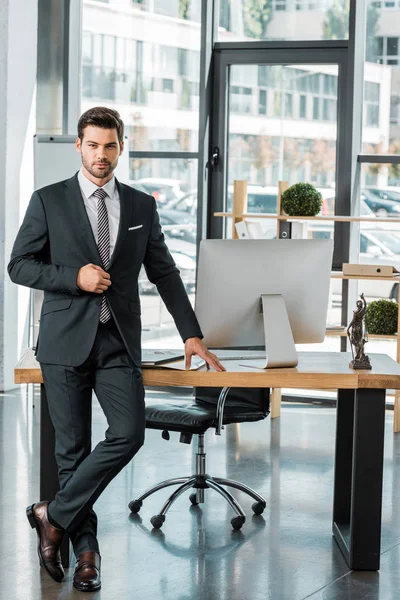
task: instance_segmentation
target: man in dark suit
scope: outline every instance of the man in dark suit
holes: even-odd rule
[[[44,291],[37,352],[47,393],[50,413],[56,434],[56,456],[59,473],[60,490],[52,502],[42,501],[27,508],[30,525],[37,530],[40,563],[57,582],[64,578],[59,549],[65,532],[70,536],[77,559],[73,585],[82,592],[100,589],[100,556],[97,538],[97,518],[92,506],[106,486],[133,457],[143,444],[145,427],[144,398],[141,370],[141,328],[138,277],[142,263],[173,317],[185,345],[186,366],[190,366],[191,357],[196,354],[217,370],[224,370],[216,356],[209,352],[201,340],[202,334],[177,269],[164,241],[154,198],[118,182],[113,173],[123,149],[123,124],[118,113],[108,108],[96,107],[83,114],[78,123],[77,150],[81,153],[82,169],[74,177],[34,192],[13,248],[8,270],[11,279],[16,283]],[[104,440],[91,450],[91,409],[93,389],[109,423]]]

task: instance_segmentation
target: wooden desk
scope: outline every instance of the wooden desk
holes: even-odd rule
[[[400,389],[400,365],[386,355],[380,354],[370,354],[373,369],[369,371],[355,371],[348,368],[351,357],[350,353],[300,352],[298,367],[266,370],[258,369],[231,361],[225,362],[226,372],[208,371],[204,368],[198,371],[176,371],[168,369],[143,368],[144,386],[248,387],[322,389],[338,389],[333,512],[333,534],[350,568],[357,570],[378,570],[380,562],[381,519],[384,432],[385,402],[386,389]],[[47,400],[40,369],[31,349],[25,352],[15,369],[15,383],[41,383],[40,464],[40,499],[53,499],[58,489],[57,469],[54,456],[54,432],[48,412]],[[62,548],[64,564],[68,563],[68,544]]]

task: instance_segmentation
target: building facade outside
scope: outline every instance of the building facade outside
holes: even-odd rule
[[[83,0],[82,110],[101,104],[116,108],[125,122],[129,150],[197,152],[198,148],[200,50],[200,2],[187,0]],[[233,179],[247,179],[253,197],[270,189],[275,196],[278,180],[285,179],[291,184],[301,180],[313,182],[328,198],[334,197],[336,156],[338,67],[334,65],[263,65],[233,65],[230,72],[228,141],[229,154],[228,177],[228,202]],[[363,152],[374,153],[399,152],[399,127],[400,69],[399,56],[400,0],[390,2],[370,2],[368,8],[368,28],[365,70],[364,107],[359,106],[363,121]],[[348,4],[339,0],[267,0],[259,13],[250,10],[261,4],[253,0],[220,0],[219,41],[345,39],[348,35]],[[183,260],[188,278],[195,277],[195,243],[190,237],[196,222],[197,161],[191,159],[130,158],[129,181],[140,189],[154,194],[159,203],[165,232],[178,260]],[[400,186],[400,172],[395,166],[367,165],[362,169],[362,186],[382,188]],[[147,295],[143,307],[143,319],[154,337],[155,325],[160,332],[171,320],[153,296]],[[182,202],[186,202],[187,220],[177,228],[170,222],[182,208]],[[175,345],[178,337],[173,332],[170,342]],[[149,293],[149,286],[143,279],[143,290]],[[161,335],[165,337],[169,331],[168,326]]]
[[[129,0],[84,0],[83,37],[82,110],[99,102],[117,108],[126,122],[130,150],[163,151],[196,151],[198,142],[200,34],[199,3],[162,1],[133,2]],[[335,178],[336,134],[337,67],[331,66],[234,66],[231,73],[229,143],[230,154],[229,181],[240,178],[255,184],[274,186],[280,177],[293,182],[304,179],[324,187],[332,186]],[[377,15],[376,62],[367,61],[365,67],[365,104],[363,114],[363,134],[364,150],[370,153],[395,151],[399,141],[400,71],[398,49],[399,38],[392,35],[395,23],[400,30],[400,6],[390,10],[385,5],[399,2],[372,2]],[[329,23],[328,8],[332,3],[318,0],[313,2],[273,0],[271,14],[263,37],[269,39],[292,39],[294,31],[298,39],[322,39]],[[184,180],[191,188],[196,188],[197,170],[185,160],[131,160],[130,180],[153,177]],[[233,18],[238,14],[244,15],[245,4],[233,1],[220,3],[229,9],[228,28],[220,26],[219,41],[249,40],[243,18]],[[364,174],[367,184],[400,185],[400,178],[384,170]]]

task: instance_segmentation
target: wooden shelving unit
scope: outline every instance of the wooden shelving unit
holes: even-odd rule
[[[311,217],[297,216],[281,215],[269,213],[246,213],[241,214],[241,219],[251,218],[266,219],[274,219],[280,221],[300,221],[298,220],[307,221],[327,221],[350,222],[368,222],[379,223],[383,222],[396,223],[400,223],[400,218],[395,217],[391,218],[364,217],[364,216],[357,217],[353,216],[327,215]],[[215,212],[214,217],[237,217],[234,212]]]
[[[363,216],[323,215],[312,217],[282,215],[281,206],[281,198],[283,193],[288,187],[288,182],[280,181],[278,185],[277,214],[253,213],[247,212],[247,181],[236,180],[234,183],[233,212],[215,212],[214,217],[232,218],[232,239],[238,239],[235,224],[243,220],[250,219],[275,219],[277,223],[277,238],[279,238],[281,221],[320,221],[390,223],[400,223],[400,218],[382,218]],[[388,280],[400,283],[400,278],[394,276],[390,277],[346,276],[341,273],[332,272],[331,278],[340,279],[370,280],[377,281]],[[280,417],[281,395],[281,389],[274,388],[271,395],[271,418]],[[395,391],[394,396],[394,433],[400,432],[400,391]],[[396,340],[396,360],[400,364],[400,335],[375,335],[369,334],[369,339],[379,339]],[[346,329],[342,330],[326,329],[326,337],[347,337]],[[398,300],[399,306],[399,326],[400,324],[400,284]]]
[[[347,337],[347,333],[346,330],[342,331],[341,330],[327,329],[325,333],[326,336],[339,337]],[[371,339],[382,339],[395,340],[399,339],[397,334],[393,335],[384,335],[368,334],[368,338]]]

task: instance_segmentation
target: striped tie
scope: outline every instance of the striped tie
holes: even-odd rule
[[[98,199],[97,208],[98,230],[98,250],[105,270],[107,270],[110,258],[110,243],[109,224],[107,208],[105,202],[105,197],[109,194],[102,188],[98,188],[92,195]],[[111,318],[111,313],[107,299],[103,294],[100,312],[100,322],[105,323]]]

